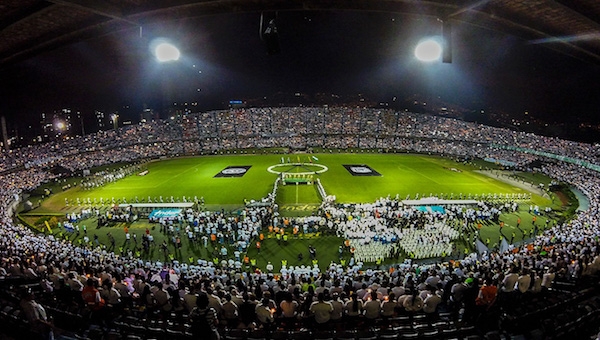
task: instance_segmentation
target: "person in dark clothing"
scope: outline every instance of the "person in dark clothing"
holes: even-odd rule
[[[254,298],[252,294],[244,293],[242,297],[244,302],[239,306],[239,315],[241,322],[238,328],[254,328],[256,324],[256,304]]]
[[[463,300],[464,310],[463,321],[468,323],[473,322],[477,314],[476,305],[476,300],[480,289],[478,280],[472,278],[468,278],[464,281],[467,285],[467,289],[463,292]]]
[[[217,314],[214,308],[208,306],[209,302],[208,295],[201,291],[197,297],[196,306],[192,310],[189,317],[191,322],[191,332],[194,338],[200,338],[212,340],[220,340],[220,336],[217,329],[218,321]]]

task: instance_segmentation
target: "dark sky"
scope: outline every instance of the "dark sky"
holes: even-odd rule
[[[532,45],[516,37],[471,26],[453,25],[453,64],[424,64],[414,60],[413,49],[423,36],[440,34],[440,26],[434,19],[379,13],[337,12],[280,12],[278,19],[281,54],[268,56],[259,35],[259,13],[229,14],[191,19],[144,27],[142,38],[137,28],[63,47],[12,66],[0,74],[2,95],[6,100],[0,101],[0,113],[6,116],[11,126],[38,121],[41,113],[68,107],[90,115],[95,108],[109,112],[130,104],[130,115],[137,114],[144,106],[159,107],[164,93],[175,101],[197,101],[201,109],[223,108],[222,103],[231,99],[269,96],[277,92],[288,92],[352,94],[362,93],[374,100],[390,100],[393,96],[405,98],[415,94],[440,97],[445,101],[473,109],[492,107],[518,116],[529,110],[531,116],[553,121],[586,121],[600,124],[600,68],[552,51],[540,45]],[[157,36],[171,39],[181,50],[183,57],[179,62],[167,65],[157,63],[149,50],[150,41]]]

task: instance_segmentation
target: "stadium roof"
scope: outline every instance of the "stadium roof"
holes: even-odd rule
[[[19,61],[63,45],[124,30],[160,22],[222,13],[299,10],[342,10],[375,11],[434,17],[447,22],[468,24],[512,34],[591,63],[600,64],[600,2],[596,0],[485,0],[478,1],[450,0],[326,0],[175,0],[169,1],[147,0],[0,0],[0,66]]]

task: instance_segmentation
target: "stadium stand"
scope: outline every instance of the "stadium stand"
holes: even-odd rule
[[[600,269],[600,176],[593,166],[599,164],[597,145],[590,145],[433,116],[385,110],[350,108],[254,108],[200,113],[168,121],[150,122],[64,141],[3,152],[0,177],[0,302],[0,317],[5,335],[12,338],[117,339],[168,339],[216,338],[245,340],[260,339],[416,339],[587,338],[600,332],[600,301],[598,273]],[[430,263],[411,261],[384,268],[361,266],[361,262],[306,268],[287,268],[276,274],[242,270],[229,261],[213,263],[208,259],[192,264],[145,261],[132,255],[121,257],[101,247],[84,247],[41,234],[13,222],[12,215],[21,194],[59,177],[46,169],[59,165],[74,172],[112,163],[141,161],[154,158],[213,153],[225,149],[289,147],[303,149],[321,146],[332,149],[358,148],[386,151],[431,153],[508,161],[524,168],[534,160],[542,160],[541,172],[572,185],[587,195],[591,207],[566,223],[545,230],[523,247]],[[269,215],[265,207],[250,208],[244,223],[248,239]],[[396,204],[391,199],[352,207],[367,211]],[[337,232],[364,234],[361,224],[336,227]],[[433,237],[424,227],[419,237],[406,237],[406,246],[413,246],[424,236]],[[329,215],[345,214],[342,208],[331,209]],[[365,245],[364,253],[373,254],[382,249],[370,249]],[[209,220],[221,218],[217,213],[203,216]]]

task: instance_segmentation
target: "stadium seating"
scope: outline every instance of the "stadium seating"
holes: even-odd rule
[[[417,289],[425,295],[425,278],[416,273],[437,276],[445,283],[470,277],[478,286],[484,275],[502,277],[512,262],[544,271],[544,266],[557,268],[556,279],[541,292],[501,293],[492,310],[472,315],[474,299],[453,303],[452,287],[440,287],[449,294],[433,315],[411,311],[399,305],[395,317],[375,319],[344,317],[342,321],[320,329],[306,311],[298,311],[301,316],[292,322],[278,318],[273,329],[237,329],[220,323],[219,331],[223,338],[242,340],[283,339],[479,339],[563,337],[584,338],[599,332],[600,302],[598,287],[598,236],[600,178],[598,174],[599,146],[573,142],[439,117],[375,110],[330,109],[332,117],[348,116],[357,119],[392,121],[394,126],[362,127],[331,119],[321,131],[314,123],[321,112],[319,108],[257,108],[242,111],[222,111],[190,115],[166,122],[152,122],[126,127],[119,132],[109,131],[45,145],[33,146],[1,154],[0,188],[2,277],[0,281],[0,321],[8,326],[0,331],[13,338],[33,338],[37,336],[20,307],[22,291],[32,289],[64,339],[192,339],[188,310],[179,314],[147,305],[139,299],[109,317],[95,318],[86,305],[74,299],[77,294],[49,282],[46,267],[52,263],[62,275],[72,270],[78,275],[100,276],[146,267],[142,260],[117,258],[109,252],[97,249],[82,250],[78,246],[46,238],[12,221],[17,196],[57,177],[47,169],[59,165],[72,171],[119,162],[131,162],[160,157],[219,152],[225,149],[236,149],[290,146],[299,148],[322,147],[339,150],[349,146],[374,151],[418,152],[500,160],[518,167],[540,160],[544,161],[540,171],[580,189],[590,200],[590,210],[580,213],[572,220],[547,230],[532,241],[532,250],[524,249],[517,253],[486,254],[486,258],[466,259],[457,267],[441,263],[398,266],[395,273],[414,274],[415,282],[401,282],[407,291]],[[261,273],[249,274],[242,280],[242,275],[211,268],[199,290],[206,292],[210,284],[219,286],[218,293],[244,288],[249,293],[267,291],[257,283],[267,277]],[[368,280],[363,273],[344,272],[344,299],[362,283],[379,286],[385,280],[403,281],[385,271],[374,270]],[[384,244],[356,242],[357,260],[373,261],[391,249]],[[397,246],[410,247],[416,258],[449,253],[445,245],[424,247],[414,239],[408,238]],[[102,258],[93,269],[73,259],[83,254],[91,261]],[[256,121],[251,130],[240,132],[230,127],[246,121]],[[315,297],[300,291],[296,299],[308,307]],[[302,120],[290,125],[293,116],[303,116]],[[548,249],[551,255],[542,255],[540,249]],[[30,267],[36,275],[24,275]],[[183,291],[194,291],[190,283]],[[291,276],[286,284],[293,288]],[[269,120],[274,124],[261,124]]]

